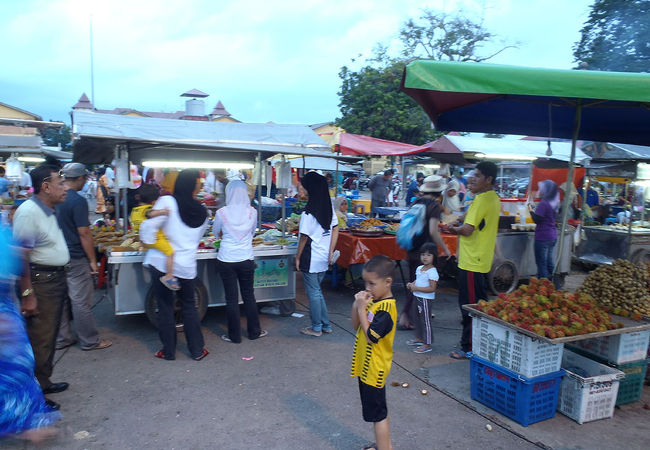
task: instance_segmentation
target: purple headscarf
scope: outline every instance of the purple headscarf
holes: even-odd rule
[[[560,202],[559,190],[557,184],[551,180],[547,180],[539,181],[538,185],[538,189],[539,195],[542,199],[547,201],[553,209],[554,211],[558,210]]]

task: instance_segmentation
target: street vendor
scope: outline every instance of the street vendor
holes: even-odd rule
[[[346,197],[336,197],[334,201],[334,208],[336,216],[338,219],[338,225],[339,229],[347,229],[347,219],[348,203]]]
[[[368,187],[371,192],[371,214],[376,214],[376,207],[383,207],[387,205],[387,200],[388,194],[392,189],[392,180],[393,174],[392,170],[388,169],[381,174],[378,174],[373,177],[368,184]]]
[[[558,187],[552,180],[544,180],[538,183],[538,195],[542,198],[534,212],[531,204],[529,205],[531,216],[536,225],[534,250],[537,267],[537,277],[550,279],[554,271],[553,250],[555,246],[557,238],[556,219],[560,203],[560,199]]]
[[[452,351],[449,356],[456,359],[465,359],[471,351],[471,318],[466,311],[462,309],[462,305],[476,303],[482,299],[487,300],[487,274],[491,269],[495,251],[500,209],[500,200],[494,189],[497,172],[497,166],[493,163],[486,160],[477,165],[474,170],[473,179],[469,186],[474,198],[464,219],[464,224],[447,228],[451,234],[459,234],[458,263],[458,274],[457,278],[459,291],[458,298],[462,316],[462,332],[459,350]]]

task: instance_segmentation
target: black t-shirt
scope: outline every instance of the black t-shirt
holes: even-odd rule
[[[81,258],[86,256],[80,241],[78,230],[79,227],[87,227],[90,225],[87,201],[75,191],[68,190],[65,201],[55,207],[58,222],[63,232],[69,251],[71,258]]]
[[[429,230],[429,221],[433,218],[439,220],[441,219],[442,210],[440,203],[434,199],[418,198],[412,205],[421,204],[426,204],[425,228],[421,232],[414,236],[413,241],[413,251],[419,252],[420,247],[427,242],[434,242]]]

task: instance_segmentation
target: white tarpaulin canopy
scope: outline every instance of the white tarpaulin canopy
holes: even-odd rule
[[[303,125],[259,124],[219,122],[209,122],[186,120],[147,118],[80,111],[73,111],[73,136],[75,140],[75,161],[90,163],[103,163],[111,160],[115,144],[129,144],[129,154],[136,160],[146,157],[160,159],[168,157],[178,158],[181,149],[188,158],[196,158],[198,152],[219,152],[219,158],[241,158],[242,154],[233,156],[233,152],[262,152],[266,157],[277,153],[310,156],[333,157],[329,147],[309,126]]]
[[[551,146],[552,156],[547,156],[546,154],[548,147],[547,141],[498,138],[485,138],[479,137],[446,135],[444,137],[465,154],[472,153],[482,153],[489,159],[506,161],[511,160],[532,160],[538,158],[551,158],[563,161],[569,161],[571,152],[571,142],[551,142]],[[584,153],[576,148],[576,163],[590,158]]]
[[[331,158],[315,157],[304,157],[304,162],[302,158],[292,158],[288,159],[292,168],[297,169],[303,169],[301,168],[319,170],[332,171],[332,172],[337,170],[341,172],[351,172],[355,170],[355,167],[339,162],[337,167],[337,161]]]

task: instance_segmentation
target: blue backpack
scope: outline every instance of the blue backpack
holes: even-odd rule
[[[398,229],[396,237],[398,245],[405,250],[409,251],[413,249],[416,236],[420,235],[425,231],[426,223],[426,210],[428,205],[425,203],[416,203],[405,213],[401,220],[399,229]]]

